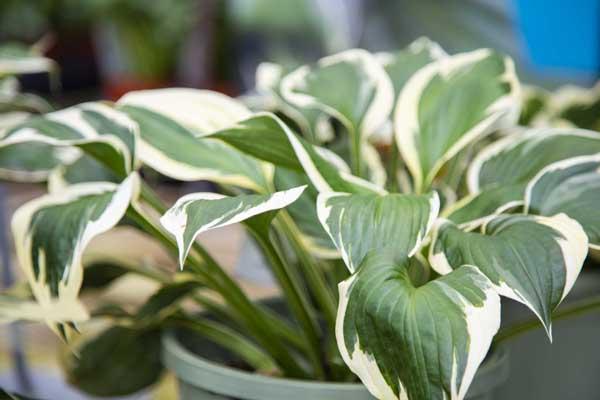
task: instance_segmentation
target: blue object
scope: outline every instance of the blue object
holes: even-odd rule
[[[515,9],[520,31],[523,37],[526,52],[530,61],[536,69],[543,70],[548,69],[587,74],[597,76],[600,71],[600,0],[577,0],[573,1],[559,0],[514,0]]]

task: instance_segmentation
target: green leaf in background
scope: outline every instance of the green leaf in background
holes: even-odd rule
[[[317,202],[318,218],[340,252],[344,261],[350,272],[356,271],[364,258],[371,252],[390,252],[393,256],[392,262],[414,255],[420,248],[427,233],[437,217],[439,210],[439,198],[436,192],[426,195],[413,195],[391,194],[381,196],[376,194],[364,195],[352,195],[344,193],[323,193],[319,195]]]
[[[136,317],[138,320],[153,319],[159,318],[161,315],[165,315],[172,307],[177,305],[177,303],[190,294],[202,287],[202,286],[197,280],[182,280],[184,281],[166,284],[156,291],[137,312]]]
[[[161,330],[156,328],[150,329],[144,329],[115,325],[101,332],[95,337],[85,340],[77,346],[76,351],[68,354],[64,362],[68,382],[74,386],[89,394],[96,396],[123,396],[137,392],[157,382],[163,370],[160,358],[161,344],[160,345]]]
[[[417,39],[404,49],[394,52],[386,52],[377,54],[378,59],[389,76],[394,87],[395,99],[397,99],[408,80],[421,68],[430,63],[448,56],[438,44],[425,37],[422,37]]]
[[[592,156],[581,156],[568,159],[551,164],[544,168],[528,185],[525,197],[525,211],[529,213],[549,216],[557,214],[564,213],[579,222],[587,234],[591,248],[600,249],[600,154]]]
[[[597,84],[593,87],[588,89],[571,85],[566,85],[559,88],[550,96],[545,109],[547,116],[552,122],[557,123],[566,122],[576,127],[597,131],[600,130],[600,85]]]
[[[0,78],[4,75],[13,75],[57,71],[57,64],[52,60],[43,56],[36,51],[35,47],[30,47],[16,43],[10,43],[0,46]]]
[[[518,124],[522,126],[527,126],[541,122],[548,118],[546,114],[546,110],[551,94],[544,89],[532,86],[523,85],[522,90],[522,107],[519,119]]]
[[[110,229],[118,223],[125,213],[132,199],[137,195],[139,182],[137,175],[133,174],[118,186],[110,183],[98,183],[74,185],[59,193],[44,195],[21,206],[14,214],[12,221],[12,228],[18,260],[30,285],[33,295],[49,316],[54,313],[73,314],[74,321],[86,318],[81,313],[82,307],[77,297],[83,280],[83,268],[81,264],[81,256],[87,245],[94,237]]]
[[[102,103],[84,103],[84,104],[48,114],[26,122],[9,130],[0,142],[0,149],[10,147],[10,153],[18,162],[20,156],[23,160],[35,162],[27,152],[27,146],[20,146],[19,150],[24,154],[14,152],[12,146],[22,144],[40,144],[37,150],[54,147],[65,148],[70,151],[71,156],[67,159],[59,158],[62,163],[67,163],[77,157],[80,150],[95,158],[120,177],[124,178],[133,170],[135,155],[135,145],[138,126],[125,115]],[[30,166],[25,161],[23,165],[26,169]],[[48,156],[52,157],[54,153],[48,150]]]
[[[523,205],[526,184],[514,184],[513,185],[499,186],[494,185],[479,192],[465,197],[444,211],[443,215],[452,221],[457,224],[468,224],[471,226],[475,226],[485,221],[486,218],[492,215],[497,215],[506,212],[511,209]]]
[[[140,128],[139,156],[142,162],[164,175],[175,179],[187,181],[208,180],[225,184],[230,184],[258,191],[266,191],[268,187],[267,174],[262,164],[256,160],[241,153],[220,141],[209,138],[195,137],[193,133],[177,122],[156,112],[140,107],[128,105],[122,105],[118,108],[137,122]]]
[[[512,60],[485,49],[443,58],[426,66],[417,72],[404,86],[397,103],[394,118],[394,129],[399,150],[414,179],[417,193],[430,184],[444,164],[470,143],[497,129],[514,124],[518,117],[520,102],[520,88]]]
[[[551,325],[551,314],[571,289],[580,271],[588,251],[587,238],[581,226],[574,220],[562,214],[551,217],[515,215],[500,215],[486,222],[482,228],[482,232],[466,232],[450,222],[442,221],[436,226],[433,243],[430,248],[429,260],[434,270],[441,274],[447,274],[465,264],[476,266],[490,279],[499,294],[523,303],[535,313],[544,325],[550,339],[552,334]]]
[[[301,231],[302,239],[306,246],[310,249],[311,253],[323,258],[338,258],[339,254],[328,235],[318,220],[316,204],[317,200],[318,192],[314,187],[310,185],[310,181],[304,174],[284,168],[279,167],[275,169],[274,178],[274,186],[278,191],[291,189],[298,186],[307,185],[307,187],[298,200],[290,204],[285,208]]]
[[[49,192],[53,193],[61,191],[67,186],[79,183],[94,182],[109,182],[118,183],[120,180],[117,175],[100,162],[87,154],[83,154],[79,158],[72,162],[61,164],[54,168],[47,177]]]
[[[472,266],[462,266],[451,273],[417,287],[410,279],[408,271],[408,259],[396,264],[383,253],[372,253],[365,258],[355,274],[340,284],[340,303],[336,328],[336,338],[343,358],[352,371],[357,374],[371,393],[378,399],[400,399],[423,400],[463,399],[480,364],[486,356],[492,339],[500,326],[500,300],[490,282],[479,270]]]
[[[292,70],[274,63],[268,62],[264,62],[259,64],[256,71],[256,89],[261,99],[260,109],[275,112],[280,112],[292,120],[299,128],[304,137],[311,142],[317,144],[330,141],[334,138],[334,132],[328,114],[319,109],[297,107],[284,99],[281,90],[281,82],[284,76]]]
[[[357,176],[363,174],[361,148],[367,143],[367,138],[383,126],[388,119],[394,100],[393,85],[384,69],[374,56],[365,50],[352,49],[320,59],[317,64],[312,66],[303,66],[284,77],[281,83],[281,92],[284,99],[300,108],[310,108],[320,110],[339,120],[347,130],[350,136],[353,171]]]
[[[244,221],[254,216],[283,208],[298,199],[306,187],[302,186],[288,190],[266,195],[241,195],[233,197],[229,197],[214,193],[193,193],[182,197],[161,217],[160,222],[176,239],[179,251],[179,265],[182,269],[193,242],[198,235],[208,230]]]
[[[258,113],[249,119],[242,121],[231,127],[210,135],[211,138],[219,139],[247,154],[270,163],[296,171],[306,173],[311,182],[319,192],[337,191],[342,192],[382,192],[382,190],[369,182],[349,174],[345,163],[333,153],[323,148],[315,146],[295,134],[286,124],[273,114],[269,113]]]
[[[494,185],[501,186],[521,183],[526,184],[543,168],[551,163],[573,157],[600,153],[600,133],[572,128],[538,128],[512,134],[490,145],[482,150],[473,161],[468,171],[467,181],[470,193],[477,193],[481,190]]]

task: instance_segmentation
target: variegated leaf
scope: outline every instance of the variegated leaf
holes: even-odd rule
[[[29,47],[16,43],[10,43],[0,46],[0,76],[7,75],[14,75],[34,73],[45,72],[51,72],[57,70],[57,64],[52,60],[41,55],[35,47]]]
[[[527,187],[525,198],[525,211],[529,213],[549,216],[561,213],[566,214],[580,223],[588,236],[590,247],[596,249],[600,249],[600,154],[591,156],[580,156],[550,164],[539,172],[532,180]]]
[[[336,325],[337,343],[344,361],[376,398],[388,400],[399,399],[421,400],[446,399],[459,400],[464,398],[477,370],[487,353],[493,337],[500,325],[500,301],[489,280],[473,266],[463,266],[447,275],[419,286],[415,285],[409,277],[407,266],[408,260],[398,263],[392,262],[384,253],[376,252],[366,257],[355,274],[339,285],[340,301]]]
[[[33,295],[42,308],[51,316],[57,313],[70,314],[65,310],[72,310],[73,315],[83,309],[77,298],[82,281],[83,273],[81,258],[87,244],[96,236],[108,230],[118,223],[125,213],[131,201],[137,195],[139,182],[137,175],[133,174],[119,185],[108,183],[81,184],[69,187],[59,193],[44,195],[23,205],[15,212],[12,222],[12,228],[18,260],[30,285]]]
[[[230,184],[258,191],[266,191],[269,186],[268,178],[270,174],[260,162],[239,152],[222,142],[211,138],[197,137],[188,129],[175,120],[149,109],[130,105],[126,102],[118,108],[138,123],[140,128],[139,157],[144,163],[160,173],[172,178],[185,181],[208,180],[224,184]],[[209,114],[206,120],[211,121]],[[199,111],[193,115],[201,115]]]
[[[269,113],[257,113],[256,115],[233,126],[213,134],[208,137],[219,139],[254,157],[269,162],[278,166],[305,173],[318,191],[323,192],[335,191],[348,192],[382,192],[382,189],[347,172],[348,167],[343,161],[333,153],[323,148],[314,146],[295,134],[286,124],[273,114]]]
[[[371,252],[390,252],[393,256],[393,262],[413,255],[419,250],[428,231],[437,217],[439,210],[439,200],[437,192],[426,195],[406,195],[396,194],[380,195],[374,194],[352,195],[345,193],[321,193],[317,201],[317,209],[319,220],[340,252],[346,265],[351,272],[356,271],[364,258]]]
[[[353,170],[356,174],[364,174],[361,165],[363,160],[362,147],[366,145],[366,139],[386,123],[392,108],[394,99],[392,82],[374,55],[364,50],[352,49],[319,60],[317,64],[312,66],[303,66],[286,76],[281,83],[281,92],[284,99],[300,108],[311,108],[320,110],[339,120],[349,132],[351,145]]]
[[[572,128],[538,128],[510,135],[490,145],[482,150],[473,161],[468,171],[467,182],[471,193],[478,193],[479,191],[494,185],[499,187],[514,184],[526,184],[543,168],[551,163],[573,157],[600,153],[600,133]]]
[[[102,103],[84,103],[84,104],[48,114],[42,117],[37,117],[9,130],[0,142],[0,156],[6,153],[6,159],[0,158],[0,164],[4,164],[4,176],[8,178],[30,177],[43,179],[50,173],[46,168],[52,169],[58,165],[71,162],[78,158],[82,151],[95,158],[120,177],[124,178],[134,169],[137,125],[125,115]]]
[[[240,102],[223,94],[214,91],[185,88],[169,88],[165,89],[146,90],[129,92],[116,103],[122,105],[127,105],[146,109],[162,115],[175,121],[189,130],[196,136],[203,135],[225,128],[240,120],[245,119],[251,116],[251,112]]]
[[[399,150],[414,179],[417,192],[430,184],[443,165],[467,145],[499,128],[514,124],[518,117],[520,102],[520,88],[512,60],[501,56],[489,50],[483,49],[472,52],[459,54],[441,59],[426,66],[413,75],[403,88],[397,103],[394,118],[394,129]]]
[[[214,193],[193,193],[182,197],[162,216],[160,220],[165,229],[175,236],[179,250],[179,261],[182,268],[192,245],[198,235],[211,229],[241,222],[257,215],[280,209],[285,207],[298,199],[306,187],[302,186],[288,190],[265,195],[241,195],[233,197],[229,197]]]
[[[435,228],[433,243],[430,248],[429,260],[433,268],[440,274],[447,274],[464,264],[474,265],[482,271],[491,281],[499,294],[523,303],[535,313],[544,325],[551,339],[551,314],[571,289],[580,271],[587,254],[587,238],[581,226],[574,220],[562,214],[553,217],[514,215],[499,215],[485,223],[481,232],[465,232],[449,221],[440,221]]]
[[[82,304],[78,303],[65,304],[60,304],[50,309],[41,305],[34,301],[17,298],[5,295],[0,295],[0,323],[8,323],[21,320],[28,321],[45,321],[50,324],[55,324],[85,321],[90,317]]]

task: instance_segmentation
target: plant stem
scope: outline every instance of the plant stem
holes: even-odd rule
[[[552,313],[552,320],[556,321],[596,311],[600,311],[600,296],[595,296],[575,302],[574,302]],[[532,318],[528,320],[502,329],[494,338],[494,346],[507,340],[532,330],[542,328],[541,322],[536,318]]]
[[[280,250],[276,248],[272,241],[268,237],[268,231],[264,234],[251,230],[255,239],[264,252],[272,268],[274,274],[280,285],[282,291],[287,300],[290,310],[299,324],[301,325],[306,336],[308,350],[308,355],[313,365],[316,378],[324,379],[325,377],[319,350],[321,347],[318,322],[309,300],[300,287],[299,283],[300,279],[295,275],[292,269],[282,256]]]
[[[249,331],[273,357],[290,377],[307,378],[307,374],[294,358],[289,354],[289,350],[284,346],[269,324],[269,320],[264,317],[264,313],[244,294],[237,284],[233,281],[199,244],[195,243],[194,250],[200,253],[206,266],[193,255],[188,256],[188,266],[207,286],[216,291],[234,308]],[[127,215],[149,234],[161,241],[166,248],[175,253],[177,252],[177,246],[173,239],[150,221],[136,209],[129,208]]]
[[[290,241],[299,259],[300,264],[306,274],[307,282],[314,297],[326,321],[331,332],[335,332],[335,324],[337,309],[337,302],[331,288],[326,282],[323,271],[316,262],[303,243],[299,229],[291,217],[285,210],[281,210],[276,217],[277,226],[281,229],[284,234]]]

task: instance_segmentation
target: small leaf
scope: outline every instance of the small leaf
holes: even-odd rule
[[[202,287],[202,286],[198,281],[192,280],[185,280],[180,282],[176,282],[164,285],[149,298],[146,302],[137,312],[136,319],[141,320],[151,318],[157,318],[166,309],[171,307],[191,293]]]
[[[83,251],[91,239],[115,226],[123,216],[133,198],[138,194],[139,178],[134,173],[118,186],[110,183],[81,184],[72,186],[59,193],[44,195],[21,206],[13,215],[12,228],[18,259],[37,301],[50,314],[60,311],[65,314],[67,310],[80,310],[81,306],[77,298],[83,277],[81,258]]]
[[[385,254],[373,253],[366,257],[357,272],[339,285],[340,301],[336,326],[336,338],[344,361],[376,398],[422,400],[441,399],[463,399],[477,370],[487,353],[492,339],[500,324],[500,301],[489,280],[473,266],[463,266],[447,275],[417,287],[410,280],[407,268],[408,259],[395,265]]]
[[[400,152],[415,181],[417,191],[431,183],[442,166],[467,145],[499,128],[513,125],[518,117],[520,101],[519,94],[520,88],[512,60],[494,53],[489,50],[483,49],[477,51],[450,56],[429,64],[417,72],[406,84],[398,99],[394,118],[396,141]]]
[[[354,272],[370,252],[391,251],[395,260],[402,259],[413,255],[419,250],[428,231],[437,217],[439,210],[439,199],[436,192],[427,195],[412,195],[390,194],[382,196],[376,195],[351,195],[343,193],[324,193],[319,195],[317,202],[318,218],[340,252],[344,261],[350,272]]]
[[[298,199],[306,187],[302,186],[288,190],[267,195],[241,195],[233,197],[229,197],[214,193],[193,193],[182,197],[162,216],[160,220],[165,229],[175,236],[179,250],[179,259],[180,267],[183,268],[185,260],[195,239],[198,235],[211,229],[221,227],[240,222],[258,215],[283,208]]]
[[[600,155],[576,157],[557,162],[549,165],[540,171],[528,185],[525,197],[525,211],[529,213],[549,216],[561,213],[566,214],[580,223],[588,236],[591,248],[600,249]]]
[[[465,232],[448,221],[440,221],[434,232],[434,241],[430,248],[429,260],[433,268],[440,274],[446,274],[465,264],[473,265],[480,269],[491,281],[499,294],[523,303],[535,313],[544,325],[551,339],[551,314],[571,289],[580,271],[587,254],[587,238],[581,226],[574,220],[562,214],[552,217],[515,215],[500,215],[486,222],[482,229],[484,233],[472,232]]]
[[[139,329],[122,326],[113,326],[81,344],[75,354],[71,353],[65,363],[68,382],[78,388],[89,394],[97,396],[123,396],[137,392],[157,382],[163,370],[160,358],[161,345],[160,338],[161,333],[160,329]]]

